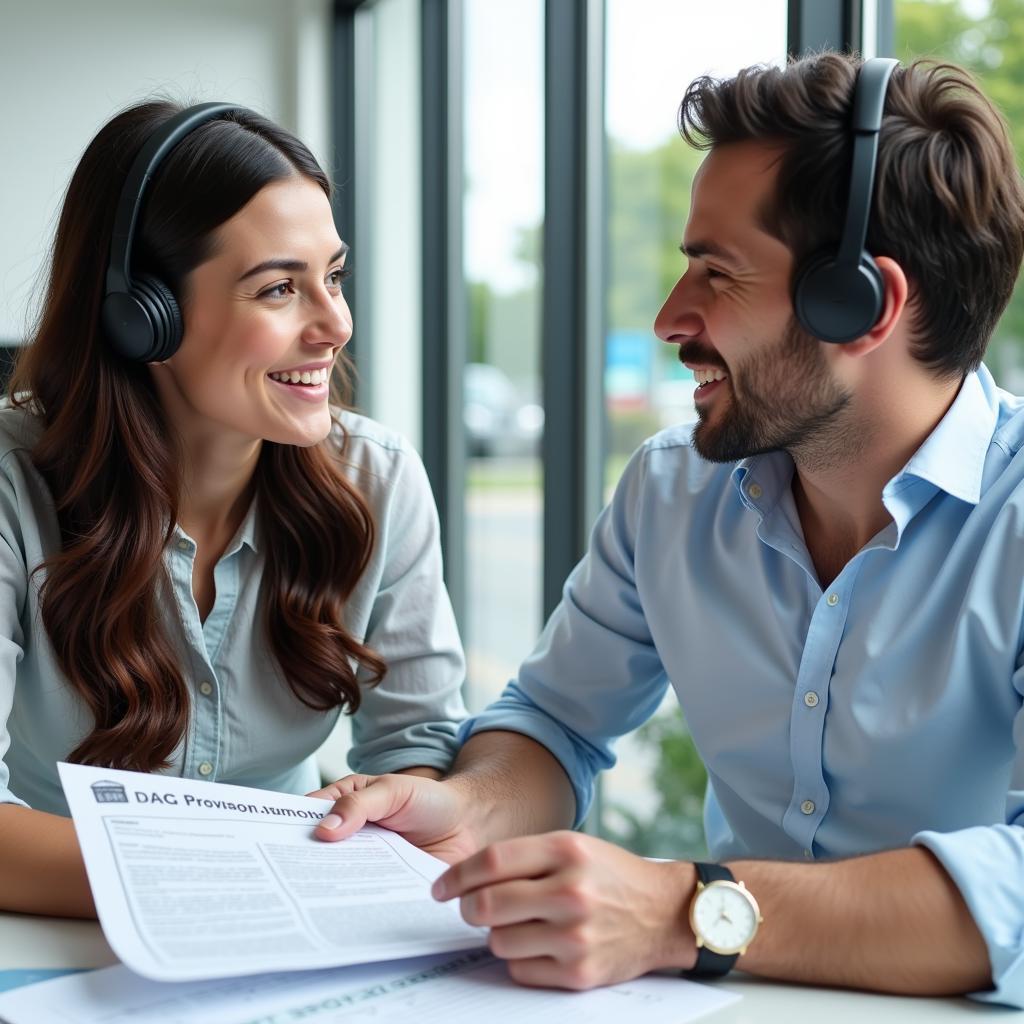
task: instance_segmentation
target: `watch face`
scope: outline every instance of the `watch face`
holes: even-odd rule
[[[734,882],[716,881],[708,884],[697,895],[692,903],[691,922],[695,934],[710,950],[728,956],[743,951],[753,938],[758,926],[758,908],[751,894]]]

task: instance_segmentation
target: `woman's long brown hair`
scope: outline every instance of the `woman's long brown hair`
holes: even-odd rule
[[[161,101],[130,108],[105,125],[89,145],[69,184],[53,246],[49,280],[36,331],[17,361],[9,390],[13,404],[41,416],[43,430],[31,457],[53,495],[63,548],[41,565],[41,617],[61,669],[94,716],[94,729],[69,755],[76,762],[143,771],[166,768],[188,725],[188,691],[163,610],[174,598],[163,568],[163,555],[178,517],[179,453],[145,366],[120,359],[105,345],[100,326],[100,310],[115,207],[127,169],[146,137],[180,108]],[[264,442],[254,480],[265,565],[261,596],[267,645],[296,697],[311,709],[359,708],[361,678],[370,685],[382,679],[386,664],[346,630],[344,605],[367,565],[375,540],[374,522],[364,500],[344,474],[336,439],[305,448]],[[264,118],[240,110],[203,126],[185,138],[162,164],[146,192],[132,268],[160,275],[182,303],[187,300],[188,273],[214,252],[216,228],[239,210],[266,184],[299,174],[314,180],[330,195],[330,183],[303,143]]]

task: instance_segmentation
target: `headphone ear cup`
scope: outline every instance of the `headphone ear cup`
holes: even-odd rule
[[[101,309],[101,320],[105,336],[111,349],[124,359],[140,362],[158,361],[169,358],[179,346],[183,331],[180,309],[171,291],[159,279],[141,274],[133,283],[130,291],[111,292],[104,297]]]
[[[141,358],[153,348],[154,328],[151,312],[135,292],[115,291],[107,294],[104,298],[101,309],[101,321],[105,338],[110,349],[122,358],[133,360]]]
[[[832,343],[850,342],[864,335],[877,323],[884,304],[884,279],[873,258],[864,251],[856,267],[838,265],[831,252],[814,256],[804,264],[796,279],[793,292],[794,311],[803,328],[821,341]]]
[[[150,275],[138,274],[133,283],[133,293],[149,314],[153,329],[153,342],[149,351],[137,358],[144,362],[162,361],[172,356],[179,346],[183,335],[183,322],[179,306],[171,290],[159,279]]]

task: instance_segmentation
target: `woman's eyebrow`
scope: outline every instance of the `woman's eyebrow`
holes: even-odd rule
[[[274,258],[262,262],[249,269],[238,278],[238,282],[265,271],[270,270],[283,270],[296,273],[308,271],[308,262],[290,258]],[[333,263],[348,253],[350,247],[345,243],[328,259],[327,264]]]

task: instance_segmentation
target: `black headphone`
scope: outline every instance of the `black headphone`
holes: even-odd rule
[[[859,338],[874,326],[882,312],[884,297],[883,278],[872,256],[864,249],[870,212],[880,128],[888,81],[899,61],[889,58],[872,58],[863,63],[857,79],[852,116],[853,148],[851,176],[845,224],[838,251],[819,252],[802,264],[795,276],[793,303],[797,318],[806,331],[825,343],[845,343]]]
[[[101,310],[101,323],[109,345],[120,357],[139,362],[160,361],[169,358],[180,345],[183,331],[182,316],[176,299],[166,284],[154,276],[145,274],[132,275],[130,270],[133,239],[147,184],[166,155],[188,134],[203,124],[227,112],[245,110],[233,104],[210,102],[190,107],[173,116],[147,139],[131,165],[121,192],[115,217],[106,277],[106,289]]]

